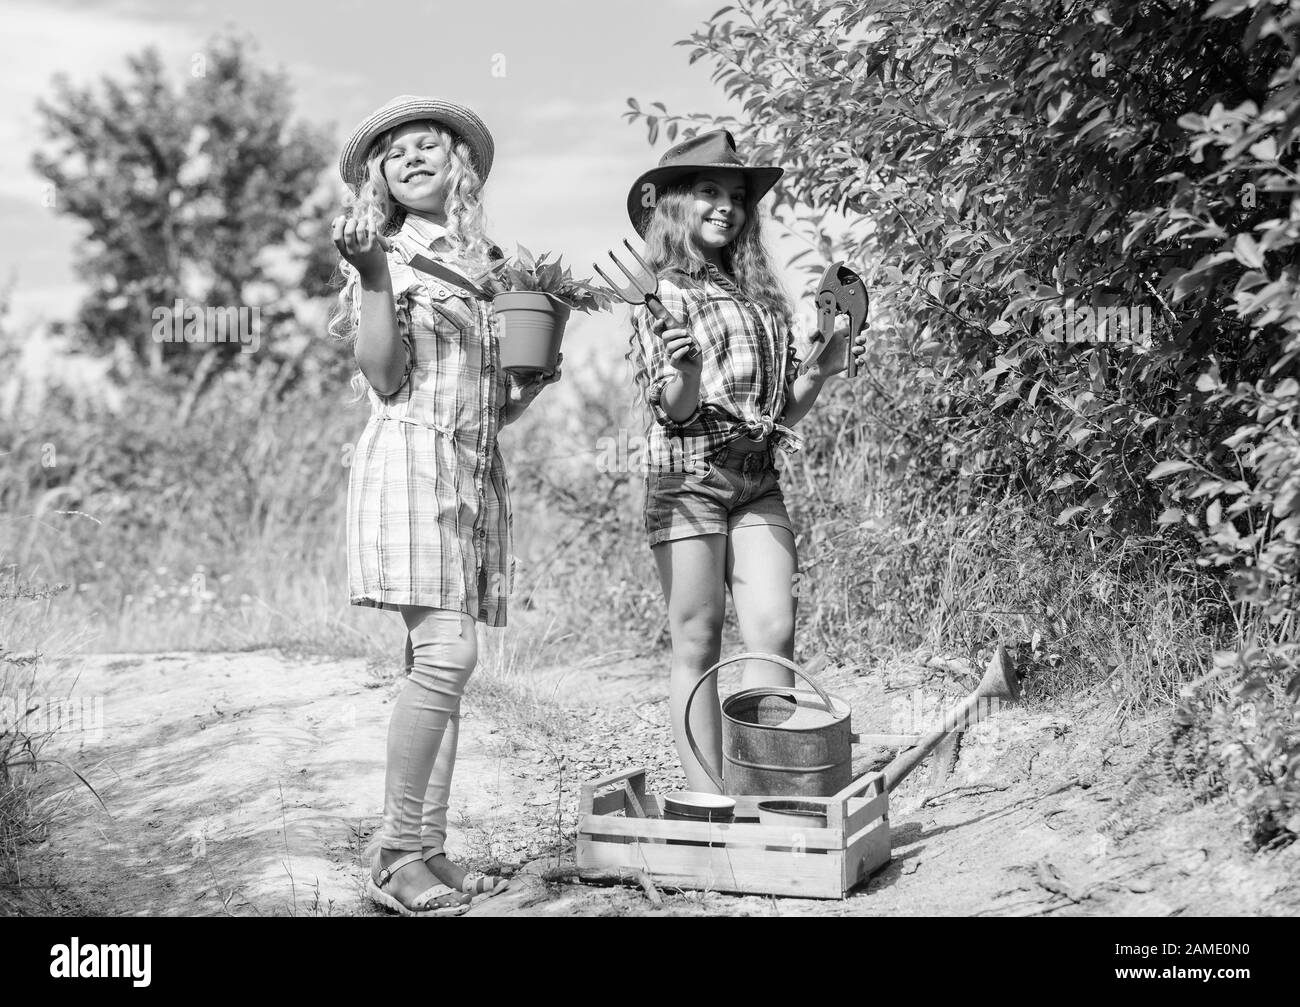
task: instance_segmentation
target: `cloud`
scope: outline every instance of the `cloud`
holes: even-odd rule
[[[123,72],[125,55],[155,44],[180,70],[195,47],[184,30],[153,11],[57,5],[19,1],[8,4],[5,15],[6,39],[3,113],[0,117],[0,213],[7,239],[0,251],[0,277],[16,281],[10,300],[11,325],[30,325],[36,317],[67,318],[74,313],[83,290],[72,266],[72,250],[81,230],[72,220],[58,216],[45,205],[46,181],[30,168],[31,157],[42,142],[36,102],[51,95],[50,84],[56,73],[65,73],[76,83],[83,84]]]
[[[529,121],[550,123],[559,122],[566,125],[582,123],[589,124],[596,121],[615,120],[625,107],[623,100],[615,98],[608,98],[582,101],[565,97],[555,97],[530,107],[527,117]]]
[[[80,8],[75,14],[51,5],[20,0],[8,4],[5,16],[5,56],[4,115],[0,116],[0,192],[28,200],[40,190],[41,179],[30,169],[30,160],[41,141],[36,102],[51,95],[50,84],[56,73],[66,73],[74,82],[83,84],[123,70],[125,55],[154,44],[180,69],[194,48],[193,37],[179,26],[163,23],[157,18],[96,8]]]

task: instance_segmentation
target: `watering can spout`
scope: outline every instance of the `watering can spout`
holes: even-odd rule
[[[1021,699],[1020,677],[1004,647],[999,644],[976,690],[976,694],[988,698],[995,698],[1015,703]]]
[[[947,714],[938,729],[920,738],[915,746],[897,757],[884,769],[885,789],[890,792],[954,730],[964,730],[994,713],[990,700],[1012,703],[1018,702],[1021,696],[1020,680],[1013,663],[1003,646],[999,645],[975,691]]]

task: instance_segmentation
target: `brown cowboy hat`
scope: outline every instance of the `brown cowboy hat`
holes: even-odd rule
[[[437,98],[402,95],[391,100],[364,119],[353,131],[343,149],[339,163],[340,173],[344,181],[355,189],[364,181],[366,169],[365,160],[366,151],[378,136],[397,125],[413,121],[432,121],[444,126],[463,139],[470,148],[475,169],[481,180],[486,181],[494,156],[494,141],[487,127],[479,116],[470,109],[457,103]]]
[[[729,131],[721,129],[697,135],[670,148],[660,159],[659,166],[641,174],[628,192],[627,205],[629,217],[638,234],[644,236],[652,215],[657,194],[672,184],[711,168],[738,170],[746,176],[749,201],[755,203],[765,195],[785,172],[777,167],[747,165],[738,155],[734,138]]]

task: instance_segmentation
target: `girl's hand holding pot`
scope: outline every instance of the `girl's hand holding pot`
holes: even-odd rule
[[[560,365],[563,358],[562,352],[557,359],[557,368],[552,372],[534,372],[525,379],[514,373],[508,373],[508,398],[511,405],[526,408],[540,393],[548,385],[559,381],[562,373]]]
[[[374,286],[386,279],[388,274],[385,252],[391,248],[391,243],[368,223],[345,215],[338,215],[332,222],[332,238],[339,254],[357,270],[361,282],[368,286]]]
[[[686,376],[699,376],[702,368],[702,357],[694,340],[686,328],[670,328],[665,320],[656,319],[652,324],[652,328],[663,343],[671,366]]]

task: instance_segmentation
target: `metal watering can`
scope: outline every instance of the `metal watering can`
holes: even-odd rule
[[[690,749],[722,794],[744,795],[797,796],[831,796],[850,784],[852,776],[852,746],[859,738],[851,732],[849,704],[829,694],[793,662],[776,654],[746,653],[718,662],[697,681],[684,706],[685,733]],[[689,712],[699,688],[725,666],[752,658],[784,666],[812,687],[811,691],[789,687],[763,686],[746,689],[728,697],[721,703],[723,767],[711,767],[691,732]]]
[[[826,693],[816,681],[788,659],[776,654],[746,653],[720,661],[702,675],[689,694],[683,714],[686,737],[692,752],[722,794],[740,795],[820,797],[835,795],[852,783],[852,745],[862,740],[901,742],[906,748],[883,771],[883,787],[889,793],[952,732],[966,729],[993,714],[997,702],[1014,703],[1021,699],[1020,677],[1005,649],[999,645],[976,690],[944,716],[937,728],[922,736],[854,735],[850,725],[851,710],[844,700]],[[784,666],[812,687],[812,691],[774,686],[756,687],[731,695],[721,703],[723,764],[720,771],[709,764],[690,730],[689,711],[699,688],[726,665],[753,658]]]

